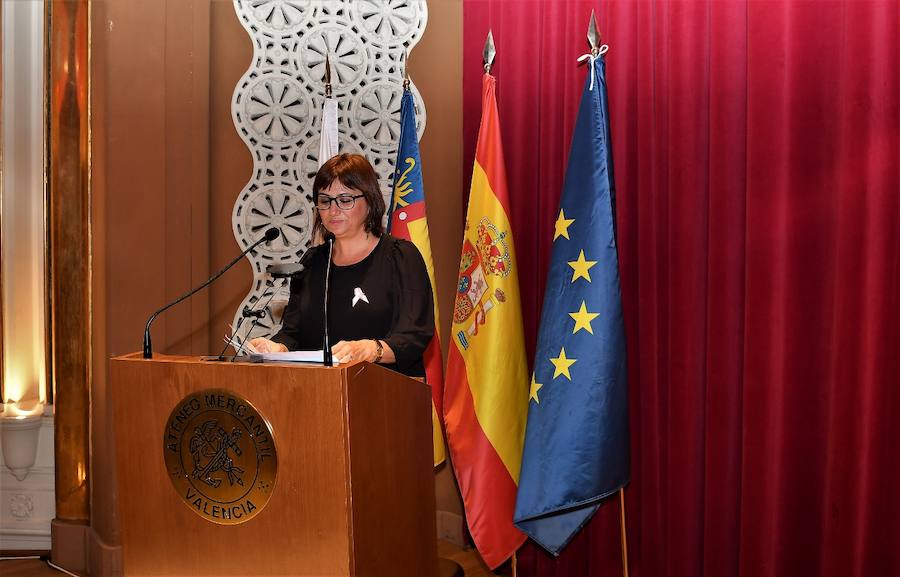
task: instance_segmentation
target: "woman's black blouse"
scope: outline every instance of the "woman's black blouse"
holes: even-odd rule
[[[387,343],[395,354],[396,364],[383,365],[410,376],[424,376],[423,352],[434,334],[433,296],[425,264],[417,248],[409,241],[383,235],[371,253],[360,262],[346,266],[333,266],[330,279],[330,293],[328,313],[329,338],[332,345],[341,340],[379,339]],[[290,299],[283,315],[282,329],[271,339],[287,346],[289,350],[321,350],[323,342],[323,315],[325,272],[327,261],[327,244],[311,249],[304,259],[305,270],[291,281]]]

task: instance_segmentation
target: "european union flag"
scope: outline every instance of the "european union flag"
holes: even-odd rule
[[[531,386],[526,434],[515,514],[515,525],[556,556],[593,515],[603,498],[623,487],[629,480],[629,462],[626,349],[620,294],[614,212],[614,186],[604,60],[600,56],[592,60],[577,118],[561,202],[555,225],[551,266],[547,282]]]

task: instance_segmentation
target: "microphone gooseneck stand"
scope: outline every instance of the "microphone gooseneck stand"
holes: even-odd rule
[[[260,320],[268,315],[271,317],[271,312],[268,308],[269,304],[280,289],[284,288],[288,281],[300,276],[306,269],[303,263],[310,252],[309,248],[300,255],[299,262],[286,264],[274,264],[267,267],[267,272],[270,278],[266,281],[266,285],[272,290],[261,310],[255,310],[262,300],[260,299],[251,307],[244,307],[241,317],[233,332],[232,340],[225,345],[217,360],[224,360],[223,355],[228,346],[233,346],[233,341],[245,319],[253,316],[254,320],[246,334],[244,339],[240,340],[240,344],[231,360],[236,360],[240,355],[249,336],[259,324]],[[276,279],[281,280],[281,285],[276,289],[274,283]]]
[[[146,324],[143,337],[143,358],[148,359],[152,358],[152,349],[150,328],[153,322],[161,313],[178,304],[213,282],[219,278],[246,255],[263,243],[267,243],[273,240],[279,236],[279,230],[273,227],[267,230],[263,236],[243,251],[234,259],[223,268],[208,279],[202,284],[186,293],[174,301],[157,310],[151,315]]]
[[[329,285],[330,275],[332,264],[334,241],[334,236],[329,234],[327,237],[329,244],[328,256],[326,268],[324,295],[324,305],[323,309],[324,315],[323,361],[323,365],[329,367],[333,366],[333,361],[329,338],[328,325],[328,317]]]
[[[237,336],[240,326],[244,319],[252,317],[254,319],[244,338],[240,340],[240,344],[231,360],[234,361],[239,357],[244,349],[245,344],[254,330],[258,325],[261,319],[271,314],[268,308],[270,303],[280,288],[283,288],[287,281],[287,277],[280,277],[281,285],[279,288],[275,288],[274,280],[270,279],[265,283],[271,288],[271,293],[263,306],[258,310],[253,310],[263,299],[259,299],[252,307],[245,307],[242,311],[242,315],[232,337],[232,341]],[[224,347],[227,349],[230,343]]]
[[[247,337],[239,341],[239,346],[235,348],[235,355],[230,357],[225,357],[225,352],[229,346],[233,346],[244,320],[248,318],[254,318],[254,322],[247,332],[248,336],[257,325],[259,319],[266,316],[266,308],[274,295],[274,291],[260,311],[256,309],[262,299],[257,300],[252,307],[244,306],[241,312],[241,316],[233,330],[231,337],[226,340],[226,344],[216,357],[203,358],[209,360],[222,361],[229,360],[233,362],[240,356],[247,338]],[[266,285],[271,288],[275,286],[272,280],[267,280]]]

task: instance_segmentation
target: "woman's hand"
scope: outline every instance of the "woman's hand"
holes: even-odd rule
[[[261,353],[276,352],[287,352],[288,348],[283,344],[272,341],[263,337],[258,337],[250,340],[249,344]]]
[[[366,340],[340,341],[332,347],[332,352],[334,359],[342,363],[350,363],[362,361],[375,362],[377,351],[377,345],[375,340],[371,339],[364,339]]]

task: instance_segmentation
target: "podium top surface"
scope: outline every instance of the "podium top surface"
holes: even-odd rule
[[[114,357],[110,360],[119,361],[128,361],[174,363],[197,363],[215,365],[254,366],[302,367],[332,370],[340,370],[357,365],[367,365],[371,364],[364,361],[358,361],[351,363],[344,363],[330,368],[318,363],[294,362],[255,362],[230,360],[227,356],[223,360],[213,357],[186,355],[171,355],[155,353],[151,359],[145,359],[142,352],[138,351]]]

